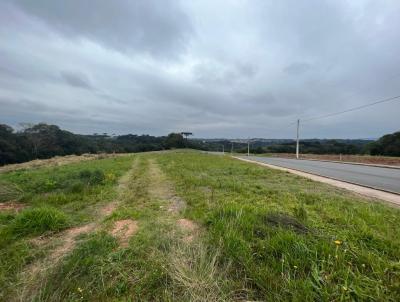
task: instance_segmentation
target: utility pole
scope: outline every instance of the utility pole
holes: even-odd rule
[[[231,154],[233,154],[233,142],[231,142]]]
[[[249,149],[250,144],[250,140],[248,140],[248,146],[247,150],[248,148],[247,152],[247,156],[251,155],[250,154],[249,152],[250,148]]]
[[[224,156],[224,145],[222,143],[222,152]]]
[[[298,118],[297,123],[297,133],[296,148],[296,159],[299,159],[299,131],[300,121]]]

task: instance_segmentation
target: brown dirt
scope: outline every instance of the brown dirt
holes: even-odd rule
[[[342,156],[335,154],[326,154],[322,155],[316,154],[301,154],[300,157],[302,159],[311,159],[320,160],[337,161],[350,162],[370,164],[385,165],[400,166],[400,157],[375,156],[365,155],[342,155]],[[269,156],[276,157],[291,158],[295,158],[295,154],[283,153],[270,153]]]
[[[0,211],[14,211],[18,212],[26,207],[26,205],[21,203],[13,202],[3,202],[5,203],[0,203]]]
[[[55,237],[49,237],[41,236],[30,240],[30,242],[39,248],[47,245],[52,244],[56,241],[61,241],[61,244],[55,247],[55,249],[51,250],[45,259],[41,261],[35,262],[27,266],[22,273],[25,280],[32,280],[38,275],[44,272],[47,268],[51,266],[62,258],[75,247],[76,243],[76,237],[82,234],[87,233],[91,231],[95,228],[95,224],[91,223],[83,226],[71,228],[62,232]]]
[[[194,239],[199,228],[197,224],[194,222],[188,219],[182,218],[183,219],[178,219],[177,222],[178,227],[185,233],[185,237],[184,235],[183,240],[185,242],[192,242]]]
[[[135,234],[137,232],[138,228],[138,224],[136,221],[129,219],[124,219],[126,220],[122,220],[116,221],[112,230],[111,233],[114,237],[117,237],[122,247],[127,247],[128,245],[129,238]]]
[[[105,206],[100,209],[100,213],[101,217],[103,217],[111,215],[114,210],[118,207],[119,203],[118,201],[114,201],[114,202],[109,203],[105,205]]]
[[[62,244],[55,249],[55,250],[51,252],[50,257],[50,259],[57,261],[71,251],[75,247],[76,243],[76,239],[79,235],[88,233],[95,229],[96,226],[95,223],[91,223],[86,225],[69,229],[62,233],[61,237],[60,237],[62,240]]]
[[[189,231],[195,231],[197,229],[197,225],[192,221],[188,219],[182,218],[177,221],[178,225],[184,230]]]

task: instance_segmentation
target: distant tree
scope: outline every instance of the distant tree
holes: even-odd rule
[[[11,161],[16,161],[18,160],[16,154],[18,146],[15,135],[13,133],[13,128],[9,126],[4,124],[0,124],[0,164],[4,164]]]
[[[367,151],[368,152],[372,155],[377,155],[396,156],[400,156],[400,131],[399,131],[392,134],[388,134],[383,136],[378,140],[377,141],[372,143],[366,147]]]
[[[182,134],[176,133],[170,133],[167,137],[165,143],[166,147],[170,149],[173,148],[184,148],[185,146],[184,138],[183,138]]]

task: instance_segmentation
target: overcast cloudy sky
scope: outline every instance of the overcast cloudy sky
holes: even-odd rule
[[[0,122],[15,126],[22,122],[40,122],[53,123],[77,133],[129,133],[163,135],[173,131],[192,131],[196,137],[247,137],[290,138],[295,136],[294,125],[289,125],[298,118],[308,118],[342,110],[400,94],[400,1],[336,1],[283,1],[253,0],[249,1],[203,0],[194,1],[154,0],[71,0],[65,1],[43,0],[0,0]],[[378,137],[383,134],[400,130],[400,101],[396,100],[362,110],[304,123],[301,130],[302,137],[339,138],[355,138]]]

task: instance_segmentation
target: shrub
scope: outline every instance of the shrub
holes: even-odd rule
[[[11,231],[14,235],[18,236],[30,234],[39,234],[43,233],[47,231],[58,231],[68,226],[68,217],[64,213],[59,210],[55,208],[46,206],[47,207],[42,207],[24,210],[16,216],[12,224],[10,225]]]

